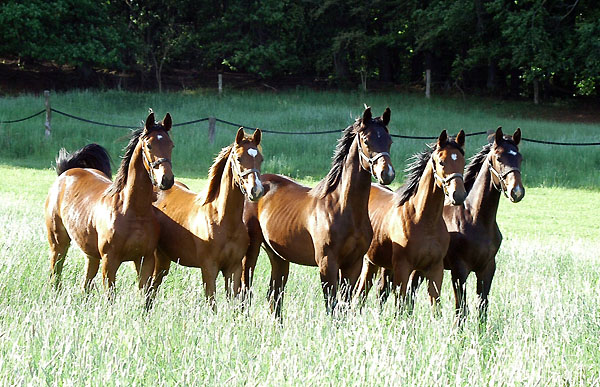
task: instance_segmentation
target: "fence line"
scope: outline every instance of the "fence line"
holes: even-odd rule
[[[567,146],[600,146],[600,142],[558,142],[534,139],[522,137],[522,141],[546,145]],[[51,111],[69,118],[96,125],[118,128],[135,129],[136,127],[132,126],[111,124],[95,121],[80,117],[58,110],[54,108],[50,108]],[[213,117],[207,117],[175,124],[172,126],[184,126],[212,120],[228,125],[250,129],[254,129],[256,127],[239,124]],[[335,130],[308,132],[290,131],[279,131],[264,129],[260,129],[266,133],[288,135],[315,135],[339,133],[344,130]],[[437,136],[416,136],[395,134],[391,134],[392,137],[405,139],[422,140],[434,140],[438,138]],[[0,121],[0,124],[8,124],[26,121],[44,113],[47,110],[45,109],[34,114],[20,119]],[[466,136],[488,135],[488,131],[480,131],[466,134]]]

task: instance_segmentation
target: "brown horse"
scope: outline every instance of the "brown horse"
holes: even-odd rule
[[[416,271],[422,271],[429,281],[428,289],[431,303],[437,311],[443,275],[443,259],[448,248],[450,238],[442,217],[445,197],[454,205],[459,205],[464,201],[466,193],[462,179],[465,165],[464,150],[465,133],[461,130],[455,140],[449,140],[445,129],[440,135],[436,144],[413,157],[415,161],[408,167],[408,181],[395,193],[376,186],[372,186],[369,204],[369,215],[373,226],[374,236],[364,261],[357,295],[361,301],[365,298],[372,285],[373,276],[380,266],[385,269],[382,275],[383,286],[379,288],[383,303],[389,292],[390,281],[396,291],[398,306],[406,305],[411,312],[415,289],[409,289],[409,277]]]
[[[249,241],[248,233],[242,219],[245,195],[250,201],[257,201],[263,194],[263,187],[260,178],[260,169],[263,157],[259,149],[261,138],[261,132],[258,128],[251,137],[244,134],[243,128],[239,128],[234,143],[222,149],[210,169],[208,189],[204,193],[196,194],[188,190],[183,184],[177,183],[171,190],[161,192],[155,205],[162,212],[159,218],[161,229],[156,259],[152,289],[155,294],[168,270],[172,261],[184,266],[201,268],[207,301],[215,308],[214,297],[216,289],[216,278],[220,270],[223,273],[227,295],[237,295],[240,290],[242,263]]]
[[[58,286],[67,250],[72,239],[87,256],[86,273],[84,288],[89,291],[102,259],[103,282],[112,298],[117,269],[123,261],[134,260],[143,267],[139,284],[140,288],[144,287],[154,265],[154,252],[158,239],[159,226],[152,206],[154,184],[163,190],[170,189],[174,181],[170,160],[173,144],[168,134],[173,122],[168,112],[162,122],[155,122],[153,112],[147,118],[144,128],[133,132],[114,182],[110,180],[110,165],[106,151],[98,145],[88,146],[70,156],[62,149],[59,155],[56,170],[59,176],[50,189],[45,205],[46,225],[50,247],[51,279]]]
[[[512,136],[504,136],[501,128],[498,128],[492,142],[482,147],[481,151],[472,157],[465,174],[465,184],[468,194],[463,206],[445,206],[443,216],[451,237],[450,246],[444,259],[444,266],[451,272],[456,304],[457,321],[460,325],[467,312],[465,283],[470,271],[475,272],[477,279],[477,293],[479,297],[479,315],[482,323],[487,319],[488,297],[496,266],[495,257],[501,245],[502,237],[496,221],[496,217],[501,193],[515,203],[520,201],[524,196],[525,192],[521,179],[520,167],[522,158],[518,148],[522,133],[518,128]]]
[[[372,237],[372,231],[367,212],[371,174],[382,184],[389,184],[395,175],[390,159],[389,152],[392,141],[387,128],[391,113],[388,107],[381,117],[372,118],[371,109],[367,108],[360,119],[345,129],[336,149],[331,169],[326,177],[313,189],[300,185],[288,178],[278,175],[263,175],[262,180],[266,188],[265,196],[256,204],[247,202],[244,216],[251,240],[244,263],[244,285],[246,290],[250,289],[253,272],[261,243],[269,256],[272,268],[269,289],[271,308],[280,318],[283,292],[288,276],[290,262],[303,265],[319,267],[326,308],[330,314],[336,307],[338,282],[341,277],[351,289],[355,284],[360,272],[361,259],[368,247]]]

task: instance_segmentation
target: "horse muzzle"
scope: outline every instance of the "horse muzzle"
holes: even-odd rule
[[[385,160],[380,163],[381,167],[376,166],[374,169],[375,176],[379,184],[384,185],[388,185],[394,180],[395,176],[395,171],[393,167],[389,161],[383,158],[380,160]]]
[[[253,177],[249,178],[246,183],[245,192],[246,190],[248,200],[255,202],[259,200],[264,194],[264,187],[260,179],[256,174],[252,174]]]
[[[525,195],[525,189],[521,185],[517,185],[511,188],[509,192],[509,198],[511,202],[516,203],[520,202],[523,198]]]
[[[170,176],[163,175],[160,181],[159,188],[162,190],[167,190],[171,188],[174,184],[174,175],[170,175]]]

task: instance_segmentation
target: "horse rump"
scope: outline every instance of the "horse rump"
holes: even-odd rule
[[[68,170],[74,168],[89,168],[96,169],[102,172],[110,178],[112,177],[111,164],[111,160],[109,155],[105,148],[97,144],[93,143],[94,144],[89,144],[78,150],[72,153],[68,153],[65,148],[61,148],[56,159],[56,173],[59,175]]]

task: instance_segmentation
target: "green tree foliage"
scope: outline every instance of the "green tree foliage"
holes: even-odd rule
[[[162,88],[163,69],[225,70],[250,73],[262,78],[289,76],[316,76],[329,79],[332,84],[351,86],[377,81],[408,85],[422,84],[424,69],[431,68],[435,88],[455,88],[460,90],[544,97],[554,95],[599,95],[600,69],[600,2],[581,0],[211,0],[207,1],[181,0],[162,1],[158,0],[34,0],[28,1],[6,0],[0,3],[0,55],[79,66],[92,66],[133,71],[156,77],[158,89]]]
[[[96,65],[113,68],[120,68],[123,64],[121,57],[123,46],[123,36],[119,28],[119,21],[107,18],[107,3],[93,0],[32,0],[26,1],[8,0],[0,4],[0,52],[5,55],[10,55],[42,61],[54,61],[59,64],[68,64],[77,66]]]

